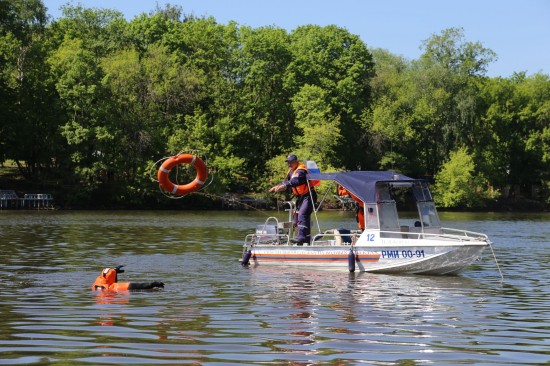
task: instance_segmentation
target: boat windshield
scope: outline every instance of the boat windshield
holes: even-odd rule
[[[426,182],[422,181],[417,181],[413,186],[413,191],[414,197],[417,202],[420,202],[433,201],[433,199],[430,191]]]
[[[426,181],[416,181],[414,182],[399,182],[400,184],[394,184],[394,182],[379,182],[376,186],[378,201],[377,205],[379,221],[379,229],[383,231],[401,231],[403,226],[428,228],[438,230],[441,226],[437,211]],[[418,213],[414,214],[409,210],[415,207]],[[374,228],[372,224],[368,228]]]
[[[422,219],[422,225],[425,227],[440,227],[441,225],[434,202],[430,201],[431,202],[418,202],[418,207],[421,219]]]
[[[394,200],[390,191],[390,184],[386,182],[376,184],[376,190],[378,198],[378,206],[379,214],[380,230],[385,231],[399,231],[399,221],[397,209],[396,205],[396,201]]]

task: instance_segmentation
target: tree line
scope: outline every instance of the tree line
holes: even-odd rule
[[[239,191],[262,192],[282,178],[286,168],[283,157],[292,152],[302,160],[315,160],[322,171],[349,170],[394,170],[412,177],[426,177],[433,180],[438,203],[444,207],[483,207],[504,199],[523,197],[547,206],[550,201],[550,83],[548,74],[517,72],[507,78],[486,76],[487,68],[498,56],[479,42],[466,41],[462,28],[448,28],[422,42],[420,59],[408,60],[383,49],[371,49],[356,35],[339,26],[303,25],[290,32],[276,26],[253,28],[235,23],[219,24],[214,18],[186,15],[181,7],[168,5],[127,21],[119,11],[66,5],[61,18],[51,20],[41,0],[0,0],[0,162],[14,162],[26,181],[50,183],[60,188],[66,205],[140,206],[161,204],[165,201],[150,178],[151,168],[160,158],[191,150],[203,156],[214,177],[207,191],[216,194]]]

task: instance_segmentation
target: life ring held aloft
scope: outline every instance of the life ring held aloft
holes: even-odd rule
[[[166,159],[158,170],[158,181],[162,189],[174,195],[183,195],[194,192],[201,188],[204,184],[208,176],[208,170],[203,160],[195,155],[187,154],[181,154],[176,156]],[[177,185],[170,181],[169,176],[171,169],[180,164],[192,164],[197,172],[195,179],[190,183],[183,185]]]

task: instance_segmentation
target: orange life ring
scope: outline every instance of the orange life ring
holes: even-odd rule
[[[208,170],[203,160],[195,155],[187,154],[182,154],[166,159],[158,170],[158,181],[161,187],[167,192],[177,195],[183,195],[194,192],[201,188],[204,184],[208,176]],[[181,164],[192,164],[197,172],[196,178],[190,183],[183,185],[177,185],[169,180],[169,173],[172,168]]]

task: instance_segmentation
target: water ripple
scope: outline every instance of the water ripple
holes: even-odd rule
[[[1,212],[0,275],[0,364],[191,364],[212,365],[279,364],[305,365],[312,364],[538,364],[550,362],[550,351],[546,343],[550,336],[550,293],[546,281],[550,274],[550,259],[547,253],[550,217],[528,217],[524,220],[512,220],[508,217],[472,217],[452,213],[452,225],[489,233],[506,280],[502,284],[492,256],[487,255],[459,277],[399,276],[301,270],[288,268],[242,268],[238,263],[243,238],[253,221],[264,219],[255,214],[152,212],[96,212],[16,214]],[[90,291],[91,284],[102,267],[125,264],[124,281],[163,280],[167,288],[159,291],[106,294]],[[336,224],[345,217],[340,214],[322,213]]]

